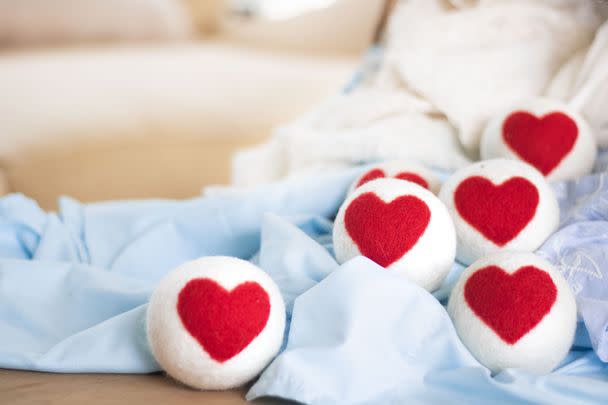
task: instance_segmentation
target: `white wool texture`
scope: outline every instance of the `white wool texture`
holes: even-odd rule
[[[345,226],[345,212],[351,202],[363,194],[370,192],[375,194],[384,202],[389,203],[399,197],[409,195],[415,196],[424,202],[430,210],[430,220],[427,227],[415,245],[399,259],[386,268],[390,271],[394,271],[405,276],[411,281],[430,291],[439,288],[453,265],[456,249],[456,236],[453,223],[446,208],[436,196],[425,188],[411,182],[390,178],[384,178],[371,181],[356,189],[344,202],[340,208],[335,220],[333,231],[333,244],[338,262],[342,263],[362,253],[348,233]]]
[[[535,250],[557,229],[559,222],[559,206],[553,190],[542,174],[530,165],[516,160],[502,159],[495,159],[479,162],[458,171],[445,181],[438,196],[447,207],[454,222],[458,240],[457,251],[457,260],[466,265],[470,264],[476,260],[487,255],[501,251],[519,251],[530,252]],[[499,246],[487,239],[484,235],[462,218],[455,206],[454,194],[459,184],[468,178],[478,176],[488,179],[495,185],[499,185],[514,177],[522,177],[530,181],[537,189],[539,196],[539,202],[532,220],[526,225],[516,237],[503,246]]]
[[[557,101],[546,99],[534,99],[514,106],[502,113],[491,119],[483,134],[481,146],[481,158],[484,160],[496,158],[502,158],[521,159],[505,142],[503,138],[502,126],[506,118],[514,111],[527,111],[538,117],[555,112],[561,112],[573,119],[578,129],[577,139],[572,149],[546,177],[549,181],[566,180],[576,179],[590,173],[593,169],[597,154],[597,147],[595,138],[591,128],[583,116],[567,105]]]
[[[203,390],[217,390],[234,388],[243,385],[255,377],[265,368],[278,352],[282,343],[285,324],[285,307],[280,291],[271,278],[259,268],[249,262],[234,257],[206,257],[183,264],[171,272],[161,281],[151,297],[147,314],[147,332],[148,340],[155,358],[169,375],[189,386]],[[177,312],[177,301],[179,293],[189,281],[199,278],[210,278],[229,291],[246,281],[255,281],[267,292],[270,299],[270,314],[266,325],[262,331],[251,343],[235,356],[222,363],[215,361],[185,328]]]
[[[576,300],[565,278],[547,261],[531,253],[501,252],[479,260],[465,270],[452,291],[448,305],[448,312],[453,321],[458,334],[464,344],[478,361],[495,373],[499,372],[507,368],[518,368],[537,373],[548,373],[555,369],[568,353],[573,343],[577,320]],[[549,312],[536,326],[513,345],[506,343],[471,310],[464,297],[464,287],[468,279],[478,270],[492,265],[497,266],[510,274],[525,266],[533,266],[547,273],[551,278],[557,289],[556,300]]]
[[[393,178],[401,173],[412,173],[422,178],[428,185],[428,189],[435,194],[437,194],[441,186],[441,181],[433,172],[433,171],[423,165],[409,161],[390,161],[371,166],[354,181],[348,193],[352,193],[357,187],[362,178],[368,173],[373,170],[379,169],[383,171],[387,178]]]

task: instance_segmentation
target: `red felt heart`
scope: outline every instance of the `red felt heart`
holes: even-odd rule
[[[224,362],[238,354],[250,344],[252,340],[260,334],[266,325],[270,314],[270,302],[268,294],[258,283],[249,281],[241,284],[229,291],[213,280],[204,278],[190,280],[179,293],[177,305],[177,311],[186,330],[195,338],[208,354],[212,358],[219,362]]]
[[[398,179],[410,181],[418,184],[423,187],[428,188],[428,184],[425,179],[418,175],[414,173],[410,172],[401,172],[394,176],[394,177]],[[359,187],[368,182],[377,179],[386,177],[386,173],[380,169],[372,169],[363,175],[355,187]]]
[[[426,229],[430,221],[431,212],[426,203],[417,197],[411,195],[401,196],[388,203],[379,198],[375,193],[367,192],[354,199],[347,208],[345,214],[345,227],[348,234],[358,247],[361,254],[369,258],[383,267],[387,267],[402,257],[415,245]]]
[[[384,171],[380,169],[372,169],[363,175],[357,184],[357,188],[368,182],[379,178],[383,178],[387,176],[386,175]]]
[[[454,193],[454,200],[456,208],[462,218],[492,242],[499,246],[503,246],[517,236],[528,224],[534,217],[539,201],[539,194],[535,185],[523,177],[514,177],[499,185],[495,185],[488,179],[478,176],[473,176],[461,182]]]
[[[545,272],[533,266],[525,266],[510,274],[496,266],[489,266],[479,270],[467,280],[464,291],[465,300],[476,315],[504,341],[512,345],[534,328],[550,311],[557,298],[557,289],[550,276]]]
[[[416,173],[408,172],[400,172],[402,173],[398,173],[395,177],[396,178],[413,182],[423,187],[428,189],[428,184],[426,180],[417,174]]]
[[[545,175],[552,172],[573,148],[578,136],[578,128],[576,122],[567,115],[560,112],[554,112],[539,118],[525,111],[517,111],[508,116],[503,124],[502,132],[504,141],[523,160],[534,166]]]

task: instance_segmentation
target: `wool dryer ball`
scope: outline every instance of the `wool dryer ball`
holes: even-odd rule
[[[358,255],[363,255],[389,270],[399,272],[427,290],[432,291],[438,288],[453,265],[456,247],[456,237],[453,223],[446,208],[436,196],[428,190],[412,182],[389,178],[381,178],[366,183],[349,195],[340,208],[335,221],[333,233],[334,248],[337,260],[342,263]]]
[[[411,181],[429,190],[435,194],[439,192],[441,184],[439,179],[431,170],[420,164],[406,161],[390,161],[378,164],[371,167],[359,176],[353,183],[350,189],[349,194],[357,188],[370,181],[380,178],[394,178],[406,181]]]
[[[550,263],[532,253],[501,252],[479,260],[464,271],[451,293],[448,305],[448,311],[454,323],[456,330],[462,341],[477,360],[495,373],[507,368],[518,368],[538,373],[549,373],[563,360],[571,348],[576,330],[577,314],[575,298],[566,280]]]
[[[204,390],[228,389],[242,385],[256,377],[278,352],[282,343],[285,324],[285,307],[279,289],[268,275],[250,262],[230,257],[206,257],[181,265],[166,276],[152,295],[147,314],[147,335],[154,357],[168,374],[189,386]]]
[[[457,259],[462,263],[467,265],[486,255],[503,250],[520,251],[534,251],[557,229],[559,222],[559,208],[557,199],[551,187],[541,173],[531,166],[518,160],[502,159],[494,159],[473,164],[454,173],[442,186],[439,197],[447,207],[454,221],[458,238]]]
[[[592,171],[597,152],[596,142],[591,128],[582,116],[563,103],[544,99],[536,99],[521,104],[497,116],[490,120],[483,134],[480,149],[481,159],[489,159],[503,157],[525,161],[535,167],[551,181],[556,180],[575,179],[588,174]]]

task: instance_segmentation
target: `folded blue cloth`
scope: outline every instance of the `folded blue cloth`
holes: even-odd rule
[[[608,173],[604,172],[582,178],[578,180],[556,184],[555,190],[560,202],[561,214],[561,229],[549,238],[537,253],[554,263],[566,278],[577,298],[578,311],[586,326],[593,347],[602,360],[608,362]]]
[[[592,351],[584,349],[572,351],[562,366],[550,375],[540,376],[516,370],[507,370],[494,377],[472,357],[460,341],[445,309],[431,294],[393,273],[384,271],[366,258],[356,258],[342,266],[296,300],[287,348],[266,370],[247,395],[249,399],[270,395],[312,404],[460,403],[473,404],[506,403],[605,403],[608,393],[608,370]]]
[[[260,250],[260,239],[274,233],[272,220],[262,227],[264,214],[270,212],[281,216],[312,236],[321,235],[326,239],[331,223],[326,219],[335,214],[350,183],[359,171],[353,170],[319,179],[311,178],[260,188],[246,196],[218,198],[203,198],[180,202],[168,201],[123,202],[82,205],[70,199],[61,199],[59,213],[45,213],[32,201],[18,194],[0,199],[0,367],[59,372],[107,372],[144,373],[160,370],[147,345],[144,328],[146,304],[158,281],[169,271],[186,261],[209,255],[226,255],[249,259],[258,253],[268,272],[278,273],[280,268],[301,269],[300,287],[284,291],[286,298],[307,288],[304,282],[310,270],[298,258],[299,245],[289,246],[293,256],[287,264],[282,256],[274,258],[271,246]],[[311,280],[319,281],[322,275],[310,274]]]
[[[578,281],[582,286],[578,295],[582,321],[577,344],[559,369],[545,377],[510,369],[493,376],[471,356],[458,338],[443,306],[463,267],[456,263],[443,287],[433,295],[362,257],[339,266],[334,259],[331,244],[331,221],[358,169],[318,178],[300,178],[264,187],[240,196],[210,197],[181,202],[163,201],[126,202],[83,205],[63,198],[58,213],[44,213],[32,201],[15,194],[0,201],[0,367],[63,372],[149,372],[159,370],[145,339],[145,306],[158,280],[178,264],[205,255],[230,255],[252,260],[272,276],[281,289],[287,305],[289,323],[284,349],[251,389],[248,398],[272,395],[307,403],[386,403],[456,401],[475,403],[527,401],[565,403],[604,402],[608,395],[608,369],[591,348],[591,343],[602,356],[604,347],[601,305],[608,301],[606,283],[580,281],[584,271],[572,271],[576,277],[567,277],[575,289]],[[556,186],[561,202],[563,226],[539,251],[563,269],[587,267],[586,257],[574,253],[583,251],[602,269],[608,268],[602,249],[607,232],[597,230],[606,224],[602,195],[608,196],[603,175],[597,175],[587,180]]]

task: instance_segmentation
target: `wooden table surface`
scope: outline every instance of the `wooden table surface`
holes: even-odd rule
[[[140,375],[108,374],[58,374],[0,369],[0,404],[60,404],[64,405],[75,404],[93,405],[111,403],[123,403],[131,405],[165,403],[173,405],[192,404],[203,405],[223,405],[246,404],[245,397],[246,388],[221,392],[201,392],[186,387],[161,374]],[[252,403],[257,404],[286,404],[289,402],[276,399],[263,399]]]

